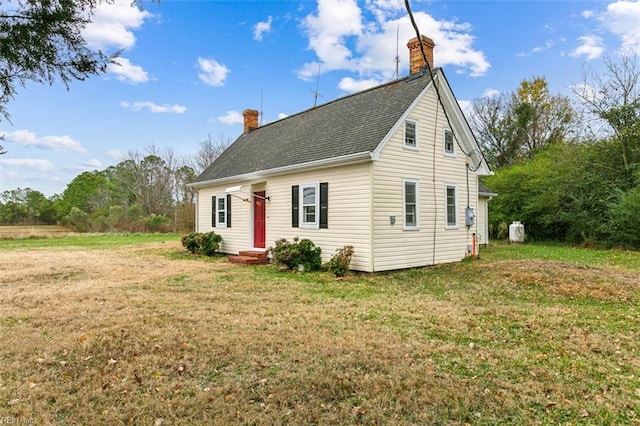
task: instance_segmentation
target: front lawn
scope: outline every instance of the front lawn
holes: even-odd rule
[[[481,252],[481,260],[380,274],[353,274],[340,281],[328,273],[282,273],[269,266],[247,267],[232,265],[223,257],[205,261],[183,254],[178,237],[146,242],[46,246],[50,239],[17,248],[1,242],[0,307],[3,344],[0,348],[0,416],[36,424],[475,424],[637,424],[640,420],[640,254],[632,252],[596,251],[555,246],[498,244]]]

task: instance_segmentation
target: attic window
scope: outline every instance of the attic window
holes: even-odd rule
[[[445,154],[454,155],[455,153],[454,137],[453,132],[447,129],[446,129],[444,133],[444,150]]]
[[[416,149],[417,147],[417,122],[406,120],[404,128],[404,143],[405,147]]]

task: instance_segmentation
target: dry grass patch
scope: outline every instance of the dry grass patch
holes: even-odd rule
[[[65,248],[3,250],[0,298],[3,345],[0,349],[0,414],[14,418],[31,419],[37,424],[173,424],[179,422],[199,424],[481,424],[634,423],[640,416],[639,340],[638,283],[632,279],[634,271],[577,269],[561,264],[480,261],[386,274],[353,276],[337,282],[326,274],[282,274],[269,267],[238,267],[223,259],[202,260],[183,255],[178,241],[100,249]],[[570,291],[581,279],[588,289]]]

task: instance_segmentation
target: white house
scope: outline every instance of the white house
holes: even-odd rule
[[[339,247],[354,245],[355,254],[351,269],[373,272],[459,261],[487,242],[486,200],[493,194],[485,191],[480,195],[478,177],[491,172],[453,94],[442,69],[432,69],[434,41],[422,36],[429,68],[425,66],[417,37],[409,42],[411,74],[407,77],[324,104],[263,126],[258,126],[258,111],[244,110],[244,133],[190,185],[197,190],[196,232],[214,231],[223,237],[222,251],[231,255],[246,251],[264,251],[281,238],[308,238],[322,248],[323,261],[328,260]]]

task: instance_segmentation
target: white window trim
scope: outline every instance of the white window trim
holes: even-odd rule
[[[445,186],[445,229],[451,230],[452,229],[459,229],[458,198],[458,191],[457,184],[447,183]],[[448,218],[448,211],[449,207],[448,202],[448,189],[454,189],[455,224],[450,224]]]
[[[419,126],[417,121],[408,119],[404,119],[403,130],[403,144],[404,148],[412,150],[418,150],[419,142],[418,134],[419,134]],[[412,123],[415,127],[415,145],[408,145],[406,142],[406,127],[407,123]]]
[[[403,222],[403,230],[411,231],[420,229],[420,205],[419,198],[420,194],[419,187],[419,181],[416,179],[402,179],[402,202],[403,216],[402,214]],[[415,217],[416,225],[406,225],[406,183],[415,183]]]
[[[226,194],[216,195],[216,227],[221,228],[227,228],[227,212],[228,208],[227,203],[227,198]],[[224,209],[220,209],[220,200],[222,200],[224,204]],[[220,212],[224,212],[223,217],[224,220],[220,220]]]
[[[299,197],[299,226],[302,228],[319,229],[320,201],[319,186],[319,182],[300,184]],[[305,222],[304,195],[304,189],[309,187],[313,187],[315,190],[315,198],[314,202],[315,208],[315,222]]]
[[[457,157],[457,153],[455,139],[455,135],[454,135],[452,130],[448,128],[444,128],[442,133],[443,141],[443,152],[445,156],[453,157]],[[453,139],[453,150],[451,151],[447,151],[446,146],[446,136],[447,132],[451,132]]]

